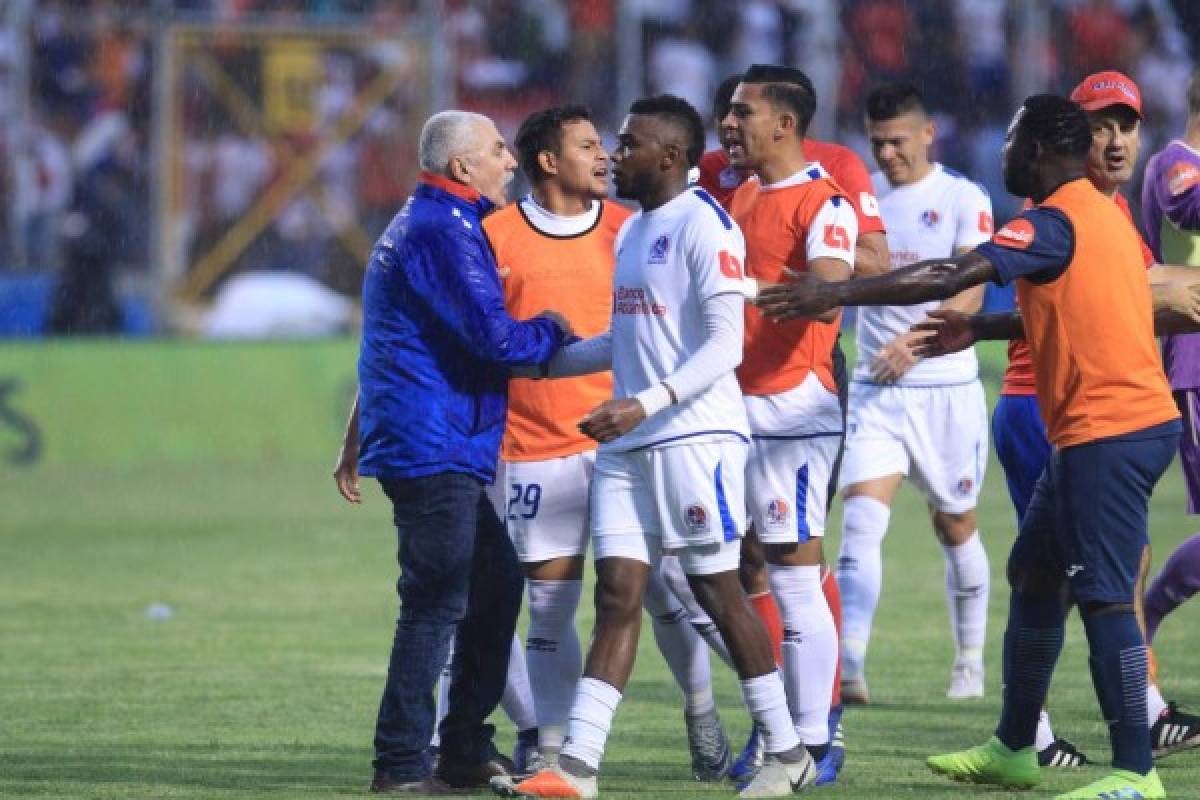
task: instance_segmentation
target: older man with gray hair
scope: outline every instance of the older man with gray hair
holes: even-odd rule
[[[377,242],[367,267],[363,290],[363,331],[359,362],[359,389],[335,472],[338,489],[349,502],[360,503],[358,473],[376,477],[392,503],[398,542],[400,612],[376,728],[373,791],[437,794],[483,786],[503,769],[494,760],[493,729],[484,722],[503,694],[510,645],[519,611],[523,582],[518,560],[504,526],[484,494],[493,479],[505,417],[509,369],[547,362],[570,335],[569,324],[552,310],[527,321],[515,321],[505,310],[496,262],[482,230],[481,219],[504,200],[516,164],[501,135],[487,116],[449,110],[430,117],[422,130],[418,152],[422,170],[416,190]],[[454,638],[456,643],[447,716],[441,724],[441,754],[435,775],[426,752],[434,726],[433,689]]]

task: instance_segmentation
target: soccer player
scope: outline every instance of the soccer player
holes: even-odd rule
[[[888,527],[892,498],[907,475],[923,493],[930,507],[933,528],[944,550],[946,595],[957,651],[947,695],[953,699],[983,696],[983,659],[989,591],[989,562],[978,532],[975,510],[987,461],[987,407],[973,349],[925,361],[914,355],[911,327],[935,307],[977,312],[982,302],[983,286],[975,286],[940,304],[865,306],[857,314],[858,358],[851,383],[846,448],[839,482],[845,496],[842,539],[836,574],[842,593],[843,625],[841,641],[843,699],[866,702],[865,657],[882,582],[881,546]],[[920,93],[912,85],[887,85],[874,90],[866,100],[866,129],[880,171],[871,176],[889,234],[892,267],[967,252],[990,238],[993,226],[990,199],[978,185],[928,158],[936,133]]]
[[[779,318],[820,313],[831,307],[887,302],[911,303],[949,297],[984,281],[1016,282],[1033,363],[1039,404],[1054,449],[1022,521],[1007,567],[1012,591],[1005,639],[1003,709],[995,735],[983,746],[927,759],[933,771],[970,782],[1029,788],[1040,780],[1035,741],[1038,719],[1064,638],[1065,596],[1078,605],[1088,641],[1093,681],[1111,737],[1114,771],[1100,780],[1059,798],[1166,797],[1152,760],[1146,708],[1146,646],[1134,612],[1135,586],[1146,544],[1149,495],[1173,456],[1182,426],[1157,354],[1151,296],[1137,235],[1118,208],[1086,179],[1084,166],[1092,141],[1091,122],[1079,105],[1058,96],[1038,95],[1027,98],[1010,125],[1003,156],[1006,189],[1038,204],[1004,226],[991,241],[963,256],[921,262],[880,277],[835,284],[799,279],[788,285],[763,289],[758,300],[768,313]],[[946,312],[921,326],[932,333],[916,350],[924,356],[954,352],[975,339],[971,316]]]
[[[1200,73],[1194,74],[1187,91],[1189,118],[1184,138],[1172,141],[1164,150],[1151,157],[1146,166],[1142,191],[1143,221],[1151,249],[1160,263],[1200,266],[1200,86]],[[1200,513],[1200,448],[1197,444],[1197,410],[1200,406],[1200,334],[1179,334],[1163,337],[1163,362],[1187,430],[1191,433],[1180,438],[1180,458],[1188,494],[1188,513]],[[1147,639],[1151,642],[1163,617],[1200,589],[1200,534],[1183,543],[1167,560],[1163,569],[1146,593],[1144,605]],[[1166,704],[1160,695],[1150,698],[1151,737],[1156,756],[1200,745],[1200,717],[1183,712],[1174,704]]]
[[[805,137],[801,145],[806,161],[819,164],[847,194],[857,216],[858,235],[855,241],[854,271],[857,276],[879,274],[889,268],[888,246],[878,204],[868,171],[856,153],[844,146]],[[726,207],[734,191],[752,174],[749,170],[731,165],[728,150],[730,143],[720,122],[728,113],[732,96],[742,76],[734,74],[721,83],[714,98],[714,118],[721,147],[705,153],[699,165],[699,183]],[[767,626],[777,656],[782,649],[783,629],[778,608],[771,590],[761,544],[752,532],[744,538],[740,572],[743,584],[756,611]],[[823,785],[835,779],[844,759],[844,739],[841,726],[842,698],[840,692],[840,674],[834,674],[830,720],[832,760],[818,777],[817,785]],[[752,774],[762,761],[761,737],[752,729],[748,742],[730,772],[731,777],[742,779]],[[832,358],[834,376],[844,419],[848,400],[848,384],[846,366],[839,335],[834,344]],[[840,638],[841,622],[841,597],[833,572],[822,562],[822,587]],[[830,504],[835,493],[842,453],[840,449],[831,471],[828,494]],[[795,76],[816,100],[815,90],[805,74],[799,71]]]
[[[764,546],[770,584],[783,621],[782,659],[793,719],[801,738],[819,762],[830,753],[828,723],[837,658],[837,636],[831,611],[821,591],[821,549],[828,498],[827,487],[844,428],[831,355],[841,316],[835,311],[818,320],[774,325],[751,306],[746,311],[746,352],[738,373],[753,437],[747,471],[747,501],[757,537]],[[756,65],[747,70],[732,97],[730,110],[722,122],[732,166],[755,174],[729,200],[730,211],[746,236],[747,275],[759,281],[778,282],[787,267],[829,280],[843,280],[852,274],[857,226],[856,214],[842,191],[819,166],[807,163],[801,143],[816,106],[803,72],[788,67]]]
[[[557,766],[519,784],[516,791],[529,796],[589,798],[597,796],[597,773],[612,720],[633,665],[640,620],[641,596],[652,564],[664,550],[676,553],[699,603],[711,615],[729,649],[740,680],[746,707],[764,731],[768,756],[762,769],[740,795],[744,797],[782,797],[813,782],[815,764],[797,737],[765,630],[751,609],[736,575],[745,515],[743,484],[749,429],[734,369],[741,360],[743,338],[744,246],[739,228],[704,190],[687,188],[687,174],[703,152],[704,130],[699,114],[679,97],[661,96],[635,101],[622,127],[612,161],[617,194],[637,201],[642,210],[626,223],[618,237],[611,332],[574,345],[548,367],[552,375],[579,374],[612,367],[615,396],[582,419],[581,429],[601,443],[595,467],[591,527],[597,574],[595,630]]]
[[[1141,97],[1137,84],[1123,74],[1109,71],[1088,75],[1072,90],[1071,99],[1081,104],[1090,117],[1093,139],[1085,165],[1085,175],[1099,191],[1112,198],[1132,226],[1133,221],[1128,204],[1119,189],[1131,180],[1140,145]],[[997,452],[1019,520],[1024,515],[1037,479],[1049,458],[1051,449],[1038,409],[1028,345],[1020,338],[1009,342],[1009,359],[1000,396],[992,420]],[[1054,735],[1048,712],[1043,711],[1039,720],[1036,745],[1041,766],[1080,766],[1088,760],[1071,742]],[[1153,267],[1155,256],[1139,235],[1143,260],[1150,272],[1156,307],[1171,307],[1175,300],[1163,282],[1166,269]],[[1147,686],[1150,726],[1158,725],[1163,710],[1175,715],[1171,721],[1183,725],[1187,716],[1166,704],[1154,680],[1154,660],[1150,653],[1151,679]],[[1150,557],[1147,550],[1138,584],[1143,581]]]
[[[496,487],[501,510],[527,578],[529,625],[525,654],[537,722],[534,732],[539,756],[526,764],[519,748],[514,759],[518,773],[537,771],[561,750],[573,693],[582,671],[582,653],[575,626],[588,539],[588,497],[595,460],[595,442],[578,430],[578,420],[613,394],[611,373],[600,372],[552,382],[515,378],[509,384],[509,408]],[[564,309],[579,336],[596,336],[609,328],[616,235],[631,211],[617,203],[607,202],[609,157],[585,108],[569,105],[536,112],[523,122],[515,141],[518,160],[531,185],[530,195],[488,216],[482,225],[496,256],[508,312],[521,319],[531,307],[552,299]],[[694,774],[703,779],[719,779],[729,764],[729,750],[716,710],[706,669],[697,679],[694,660],[707,667],[707,649],[659,575],[653,575],[647,606],[652,614],[656,640],[683,690]]]

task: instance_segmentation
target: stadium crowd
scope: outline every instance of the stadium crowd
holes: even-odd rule
[[[1001,142],[1008,109],[1029,89],[1068,90],[1076,77],[1106,64],[1138,80],[1150,113],[1143,134],[1147,152],[1159,148],[1182,123],[1185,110],[1172,88],[1187,77],[1200,23],[1195,4],[1165,0],[1063,0],[1033,5],[994,0],[793,0],[629,2],[614,0],[446,0],[439,34],[450,48],[458,107],[487,113],[509,137],[528,112],[555,103],[580,102],[592,109],[598,128],[609,142],[623,112],[615,62],[640,55],[642,90],[682,95],[708,117],[712,93],[722,78],[754,62],[793,63],[812,76],[821,102],[815,130],[867,156],[859,113],[867,90],[882,81],[911,80],[922,90],[939,122],[938,158],[981,182],[993,196],[999,220],[1016,213],[991,154]],[[158,44],[169,21],[287,26],[366,25],[377,35],[401,34],[420,24],[427,3],[371,0],[172,0],[150,5],[119,0],[36,3],[29,31],[10,31],[9,36],[28,36],[31,119],[25,127],[0,130],[0,170],[19,204],[0,221],[0,270],[59,270],[79,258],[60,221],[81,202],[104,205],[84,216],[114,215],[123,225],[102,248],[110,257],[85,269],[106,275],[162,269],[151,250],[156,216],[149,207],[156,168],[149,160],[156,109],[152,78]],[[288,204],[238,257],[228,274],[260,268],[298,270],[350,295],[357,288],[365,244],[378,235],[415,178],[411,141],[421,97],[402,92],[387,99],[363,129],[326,158],[315,182],[320,190]],[[382,63],[334,48],[322,77],[322,112],[311,130],[281,134],[253,130],[209,96],[198,76],[188,78],[176,167],[184,170],[181,218],[170,223],[183,239],[184,262],[193,264],[282,177],[290,156],[307,153]],[[262,78],[254,61],[225,52],[234,79],[252,90]],[[81,294],[78,304],[104,304],[102,294]],[[617,38],[631,29],[641,37],[636,47]],[[350,220],[360,222],[356,241],[347,232]],[[11,42],[0,48],[0,65],[6,65]]]

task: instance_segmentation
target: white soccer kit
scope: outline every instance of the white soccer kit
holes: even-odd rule
[[[745,528],[744,467],[749,431],[739,385],[733,372],[739,353],[722,353],[713,363],[729,363],[726,370],[687,385],[706,365],[710,333],[705,324],[704,304],[726,295],[733,310],[729,324],[736,334],[724,347],[741,348],[744,244],[739,228],[704,190],[689,189],[657,209],[631,216],[618,236],[611,336],[611,355],[615,398],[629,398],[661,384],[687,364],[692,376],[672,385],[680,400],[647,418],[633,431],[599,448],[592,489],[592,535],[596,558],[623,556],[653,563],[660,551],[677,551],[688,573],[720,572],[736,568],[739,539]]]
[[[839,480],[840,488],[893,474],[908,475],[939,512],[959,513],[975,508],[987,460],[987,410],[974,349],[919,361],[894,384],[875,384],[871,366],[878,352],[941,304],[936,301],[908,306],[863,306],[857,313],[858,356],[850,387],[845,450]],[[892,187],[880,172],[872,176],[886,226],[892,269],[933,258],[946,258],[990,239],[993,228],[990,199],[978,185],[937,163],[929,174],[914,184]]]

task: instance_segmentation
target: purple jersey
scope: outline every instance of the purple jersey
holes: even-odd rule
[[[1149,160],[1145,171],[1142,198],[1143,222],[1150,245],[1159,263],[1200,266],[1200,152],[1176,139]],[[1176,390],[1200,388],[1200,333],[1164,337],[1163,346],[1164,367],[1172,388]]]

